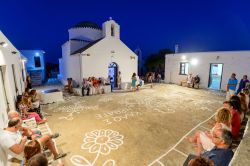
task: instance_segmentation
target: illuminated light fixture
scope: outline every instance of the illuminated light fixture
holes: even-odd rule
[[[35,55],[37,58],[39,56],[39,52],[36,52]]]
[[[198,64],[198,60],[196,59],[192,59],[191,62],[192,65],[197,65]]]
[[[4,47],[7,47],[9,45],[5,42],[0,42],[0,45]]]
[[[186,60],[186,56],[184,54],[181,58],[182,60]]]
[[[132,59],[136,59],[135,58],[134,56],[130,56],[131,61]]]

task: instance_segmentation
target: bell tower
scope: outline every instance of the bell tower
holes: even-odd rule
[[[103,37],[108,37],[113,38],[120,39],[120,27],[112,18],[111,16],[108,21],[104,22],[102,26],[103,32]]]

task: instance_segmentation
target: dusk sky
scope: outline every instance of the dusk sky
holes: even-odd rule
[[[0,29],[15,46],[18,50],[27,49],[40,49],[46,52],[45,56],[47,61],[57,63],[61,55],[61,45],[68,40],[68,29],[79,22],[84,21],[93,21],[100,25],[111,17],[120,25],[121,33],[121,40],[133,50],[140,46],[144,57],[163,48],[168,48],[174,50],[174,45],[179,44],[181,52],[214,51],[241,50],[250,50],[250,1],[230,0],[155,0],[151,1],[141,0],[72,0],[0,0],[0,11],[1,15],[0,22]]]

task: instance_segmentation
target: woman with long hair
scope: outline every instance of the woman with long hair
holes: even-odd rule
[[[133,73],[132,76],[131,81],[132,79],[131,87],[132,85],[132,91],[135,91],[136,89],[136,82],[137,80],[136,73]]]
[[[223,108],[218,109],[215,117],[215,121],[216,121],[214,126],[209,132],[197,131],[194,136],[195,137],[188,138],[189,142],[197,144],[197,148],[196,151],[197,155],[200,155],[203,150],[209,151],[210,150],[215,146],[213,142],[212,141],[212,133],[215,127],[217,127],[225,129],[231,131],[230,126],[231,128],[231,115],[230,111],[226,108],[225,108],[221,107]]]

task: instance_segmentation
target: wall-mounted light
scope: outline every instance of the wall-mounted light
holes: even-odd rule
[[[4,47],[7,47],[9,45],[5,42],[0,42],[0,45]]]
[[[191,62],[192,65],[197,65],[198,64],[198,60],[196,59],[192,59]]]
[[[39,52],[36,52],[35,55],[37,57],[40,55]]]
[[[184,60],[186,60],[186,56],[184,55],[182,55],[181,59]]]
[[[10,53],[15,54],[17,53],[17,51],[13,51]]]
[[[130,56],[131,61],[133,58],[135,61],[135,57],[134,56]]]

